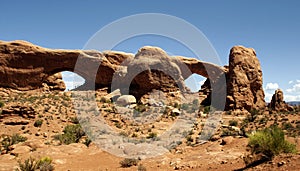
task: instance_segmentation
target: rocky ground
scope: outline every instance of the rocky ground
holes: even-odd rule
[[[216,132],[209,141],[199,141],[199,134],[205,134],[202,130],[208,118],[207,108],[200,107],[197,101],[191,102],[190,107],[183,104],[168,104],[163,109],[159,108],[149,112],[155,114],[155,119],[150,117],[148,122],[139,122],[143,124],[136,124],[119,113],[126,113],[126,108],[117,109],[113,103],[103,97],[107,94],[105,90],[97,91],[95,99],[86,100],[90,98],[83,93],[80,101],[74,102],[74,98],[79,96],[77,92],[63,92],[21,91],[1,89],[1,103],[0,128],[1,141],[0,170],[13,170],[19,167],[18,161],[23,161],[31,157],[37,159],[47,156],[51,158],[55,170],[171,170],[237,170],[245,167],[243,157],[248,153],[247,149],[248,139],[243,135],[276,123],[285,130],[288,140],[296,145],[300,151],[300,115],[295,112],[284,112],[254,111],[250,113],[240,112],[225,112],[221,114],[221,119],[216,126]],[[172,124],[178,120],[178,111],[182,114],[196,113],[194,123],[190,130],[186,132],[180,143],[170,149],[167,153],[156,157],[136,160],[137,164],[127,168],[123,167],[120,163],[124,162],[124,158],[113,155],[98,147],[95,142],[89,142],[90,138],[83,133],[74,143],[62,135],[68,126],[77,124],[85,119],[89,121],[95,121],[99,111],[105,120],[116,131],[125,136],[143,140],[159,137],[165,131],[171,128]],[[250,170],[300,170],[300,158],[299,154],[276,156],[272,161],[247,169]],[[17,134],[21,137],[14,138],[21,141],[23,136],[25,141],[5,146],[5,137]],[[147,105],[139,105],[134,109],[146,112],[145,118],[148,110]],[[97,102],[98,111],[93,110],[93,100]],[[93,117],[84,118],[84,113],[93,113]],[[78,108],[83,115],[78,116]]]

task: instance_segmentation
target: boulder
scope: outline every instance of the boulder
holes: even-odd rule
[[[16,145],[14,146],[16,147],[11,147],[14,149],[9,153],[11,154],[16,156],[16,155],[28,153],[31,151],[31,148],[25,145],[18,144]]]
[[[129,105],[136,104],[136,102],[137,102],[135,97],[132,95],[124,95],[120,96],[116,101],[116,104],[121,106],[125,106]]]
[[[106,99],[109,100],[115,97],[117,97],[121,96],[121,94],[120,89],[118,89],[114,90],[114,91],[110,93],[103,97]]]

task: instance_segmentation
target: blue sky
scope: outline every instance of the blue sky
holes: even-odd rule
[[[187,1],[171,0],[160,1],[156,0],[148,1],[134,1],[114,0],[105,2],[89,1],[91,0],[77,2],[69,0],[48,2],[44,1],[21,1],[8,0],[1,1],[0,20],[0,40],[14,40],[19,39],[26,40],[44,47],[66,49],[82,49],[91,36],[104,26],[116,20],[126,16],[143,13],[161,13],[175,16],[183,19],[192,24],[202,31],[215,48],[221,60],[222,64],[228,64],[228,56],[230,48],[235,45],[241,45],[254,48],[261,63],[263,71],[264,87],[266,91],[266,96],[267,102],[275,88],[280,88],[285,92],[285,101],[300,100],[300,83],[299,68],[300,60],[299,56],[300,42],[300,1],[294,0],[287,1],[279,0],[263,0],[265,1],[254,0],[250,1],[238,0],[219,1],[215,0],[208,1],[196,0]],[[171,54],[177,55],[190,56],[190,52],[180,45],[165,39],[161,39],[154,36],[144,36],[135,38],[122,43],[113,49],[130,52],[136,52],[141,46],[150,44],[160,46]]]

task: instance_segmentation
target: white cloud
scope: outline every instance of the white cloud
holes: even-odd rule
[[[292,88],[287,89],[285,90],[289,93],[300,94],[300,83],[296,83],[298,84],[294,84]]]
[[[289,101],[300,101],[300,95],[286,95],[288,94],[284,95],[284,100],[288,102]]]
[[[291,87],[286,89],[284,93],[284,100],[287,101],[300,101],[300,80],[293,80],[289,81],[289,83]]]
[[[265,92],[265,100],[266,102],[270,102],[272,98],[273,94],[271,93]]]
[[[269,90],[275,90],[279,88],[279,85],[276,83],[267,83],[266,88],[264,89]]]

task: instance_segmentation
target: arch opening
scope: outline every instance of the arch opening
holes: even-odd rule
[[[185,80],[185,85],[193,92],[199,92],[200,89],[201,91],[201,86],[203,85],[207,78],[204,77],[198,74],[196,74],[194,73]]]
[[[69,91],[74,90],[81,86],[85,84],[86,80],[81,76],[73,72],[69,71],[64,71],[60,73],[62,74],[62,79],[64,82],[66,87],[65,91]]]

